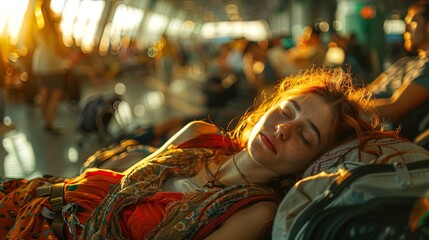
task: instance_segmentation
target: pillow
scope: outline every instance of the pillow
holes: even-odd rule
[[[423,148],[418,146],[415,144],[400,138],[379,138],[375,139],[368,140],[360,149],[359,147],[359,141],[356,139],[340,145],[324,154],[320,157],[305,170],[303,174],[303,178],[314,175],[345,162],[379,163],[392,163],[398,160],[398,157],[403,158],[404,163],[407,163],[423,159],[428,157],[429,152]]]

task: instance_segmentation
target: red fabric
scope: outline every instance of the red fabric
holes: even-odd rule
[[[57,239],[54,235],[47,221],[43,216],[39,214],[43,206],[50,207],[49,200],[45,197],[36,198],[36,188],[43,185],[46,181],[38,177],[37,179],[30,181],[22,179],[15,179],[4,182],[2,186],[2,191],[0,191],[0,239],[31,239],[40,239],[44,240],[53,239]],[[13,231],[9,232],[12,227],[15,227]]]
[[[97,207],[104,198],[109,191],[112,185],[118,184],[121,179],[124,175],[120,173],[108,170],[100,169],[89,169],[82,174],[74,178],[65,181],[65,198],[66,202],[76,202],[80,206],[92,212],[93,209]]]
[[[121,226],[123,236],[129,239],[143,239],[145,235],[152,231],[156,226],[158,226],[163,219],[166,213],[166,209],[167,205],[173,202],[177,201],[181,199],[183,195],[182,193],[170,192],[159,192],[154,195],[146,198],[138,204],[127,207],[122,213],[120,224]]]
[[[235,146],[231,139],[227,137],[217,134],[202,134],[197,137],[187,141],[179,145],[178,144],[178,148],[223,148],[228,150],[232,150]]]
[[[65,181],[65,202],[75,202],[81,207],[85,209],[85,211],[79,211],[77,215],[81,223],[85,223],[94,209],[98,206],[108,193],[112,185],[118,184],[123,176],[123,174],[109,170],[99,169],[91,169],[93,168],[87,170],[82,174],[74,178]],[[80,235],[82,229],[78,226],[76,229],[77,234]],[[69,231],[66,231],[69,239],[73,239]]]

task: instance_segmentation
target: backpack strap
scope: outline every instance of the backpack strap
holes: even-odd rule
[[[66,234],[64,225],[65,225],[62,214],[62,210],[64,205],[64,182],[60,183],[56,183],[48,186],[43,186],[36,188],[37,197],[44,197],[49,196],[49,201],[51,205],[51,211],[55,213],[55,217],[51,224],[52,229],[55,235],[60,239],[66,239]]]

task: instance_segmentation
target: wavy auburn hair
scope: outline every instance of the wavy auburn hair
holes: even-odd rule
[[[330,141],[326,147],[331,148],[353,137],[357,137],[364,142],[364,133],[368,132],[372,133],[378,131],[379,120],[378,116],[371,106],[371,97],[369,93],[363,89],[356,88],[353,84],[352,78],[350,73],[338,67],[323,67],[313,67],[294,75],[285,78],[274,88],[274,93],[269,96],[263,98],[260,104],[252,111],[248,111],[239,121],[235,129],[229,132],[230,137],[242,148],[246,147],[252,130],[255,125],[270,108],[279,106],[280,102],[287,97],[304,95],[314,93],[320,96],[330,105],[334,115],[334,119]]]

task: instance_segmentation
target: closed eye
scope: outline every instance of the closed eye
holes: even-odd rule
[[[289,107],[285,106],[280,106],[279,110],[281,114],[285,116],[289,119],[292,119],[294,115],[293,114],[293,113]]]
[[[281,114],[285,116],[289,119],[291,119],[291,116],[290,111],[288,111],[284,109],[280,108],[280,110]]]
[[[310,142],[306,137],[303,131],[301,131],[301,135],[300,133],[302,141],[306,146],[310,146],[312,144]]]
[[[309,146],[316,144],[320,145],[321,144],[320,139],[320,131],[313,122],[308,119],[305,119],[306,124],[305,125],[309,128],[304,128],[298,133],[300,138],[301,138],[303,143]],[[296,101],[292,99],[288,99],[288,100],[281,103],[279,109],[279,113],[284,116],[288,119],[294,119],[297,113],[298,115],[301,111],[301,106]],[[313,137],[313,133],[314,131],[315,135]]]

